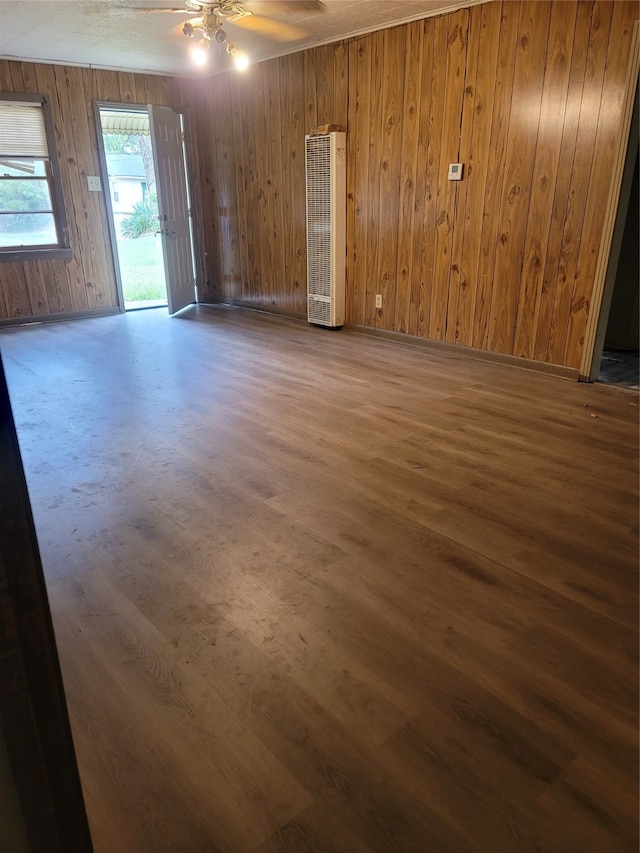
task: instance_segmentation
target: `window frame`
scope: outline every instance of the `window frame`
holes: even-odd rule
[[[22,261],[46,259],[69,259],[73,257],[69,239],[69,230],[65,212],[64,203],[54,127],[49,100],[45,95],[13,92],[0,92],[0,102],[8,101],[38,104],[41,106],[45,130],[48,156],[45,167],[45,171],[50,192],[52,205],[52,211],[59,243],[55,246],[49,245],[45,247],[32,246],[21,248],[12,247],[0,248],[0,261]]]

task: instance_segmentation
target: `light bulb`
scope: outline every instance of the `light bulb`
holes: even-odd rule
[[[203,66],[207,64],[209,43],[205,39],[201,39],[199,43],[191,51],[192,58],[195,64],[199,66]]]
[[[227,43],[227,53],[232,57],[235,66],[237,70],[244,71],[249,65],[249,61],[248,57],[237,49],[233,43]]]
[[[241,53],[234,57],[234,64],[237,70],[242,71],[246,70],[250,64],[249,59],[245,54]]]

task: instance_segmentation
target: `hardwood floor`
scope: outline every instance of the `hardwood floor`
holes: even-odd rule
[[[41,547],[82,780],[97,853],[332,851],[483,851],[637,851],[638,841],[638,396],[632,392],[434,353],[345,331],[335,333],[265,314],[202,305],[171,319],[161,310],[1,331],[0,339]]]

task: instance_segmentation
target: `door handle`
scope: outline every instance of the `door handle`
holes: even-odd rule
[[[155,235],[161,234],[160,235],[164,234],[165,236],[174,235],[175,235],[176,232],[170,229],[161,229],[154,232]]]

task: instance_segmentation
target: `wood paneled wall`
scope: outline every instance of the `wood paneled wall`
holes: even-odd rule
[[[306,308],[304,136],[316,124],[337,123],[348,132],[347,313],[348,322],[570,367],[579,367],[618,134],[636,2],[600,0],[496,1],[255,65],[244,76],[235,73],[196,81],[57,66],[0,61],[0,91],[39,92],[51,97],[73,253],[71,261],[0,263],[0,320],[107,308],[118,304],[103,195],[87,191],[86,175],[100,173],[92,101],[167,104],[192,113],[191,161],[198,240],[198,277],[203,298],[227,298],[277,311],[304,315]],[[461,161],[466,168],[462,182],[447,181],[448,163]],[[382,309],[374,308],[377,293],[382,294]]]
[[[317,122],[341,124],[348,132],[347,318],[349,322],[570,367],[579,367],[621,115],[621,108],[637,3],[582,0],[489,3],[257,65],[246,74],[212,78],[200,84],[196,137],[205,192],[200,240],[206,248],[204,296],[228,298],[276,310],[305,313],[304,136]],[[448,163],[462,161],[466,172],[461,182],[447,181]],[[375,293],[383,294],[383,309],[375,309]]]
[[[305,135],[313,126],[325,123],[347,124],[347,47],[340,42],[251,67],[246,74],[221,75],[201,82],[195,121],[203,194],[203,218],[200,223],[200,249],[206,253],[206,270],[202,277],[204,297],[224,297],[278,311],[301,314],[306,311]]]
[[[188,102],[193,83],[166,77],[0,60],[0,91],[20,93],[37,93],[47,96],[51,103],[64,200],[73,257],[69,260],[51,260],[16,262],[0,261],[0,319],[19,320],[114,307],[118,304],[104,193],[88,192],[86,176],[100,174],[93,100],[140,104],[153,103],[184,108]]]

